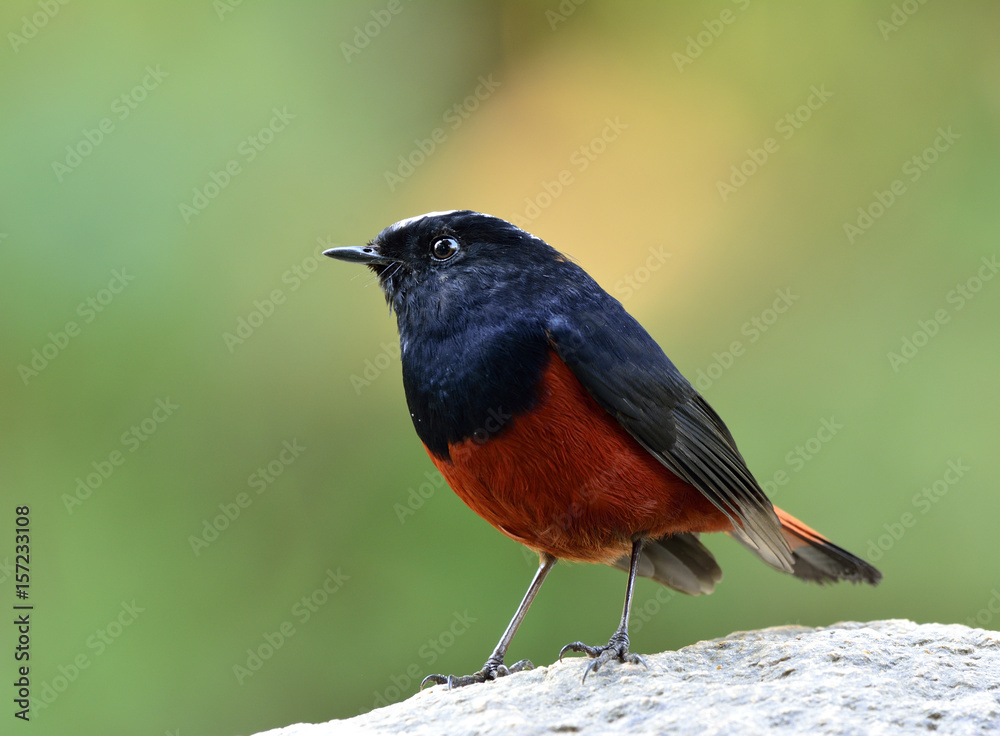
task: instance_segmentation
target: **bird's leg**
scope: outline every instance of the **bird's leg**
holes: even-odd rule
[[[526,593],[513,617],[493,652],[487,660],[481,670],[471,675],[461,676],[433,674],[425,677],[421,683],[421,689],[428,683],[447,684],[449,689],[496,679],[496,678],[520,671],[533,669],[534,665],[527,659],[519,661],[508,668],[503,662],[509,646],[528,609],[547,575],[557,559],[543,551],[540,555],[540,564]]]
[[[615,659],[624,663],[640,664],[647,666],[642,657],[629,652],[628,624],[637,566],[641,555],[643,540],[635,540],[633,545],[622,617],[619,627],[605,646],[590,646],[578,641],[568,644],[562,648],[559,654],[560,662],[567,651],[583,652],[593,659],[584,672],[583,682],[591,671],[596,672],[602,665]]]

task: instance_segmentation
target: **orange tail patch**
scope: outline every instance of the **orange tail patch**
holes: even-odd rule
[[[853,555],[833,543],[825,537],[778,507],[773,508],[781,524],[782,533],[789,545],[795,558],[793,574],[797,577],[822,583],[843,580],[876,584],[881,578],[881,574],[867,562]]]
[[[781,524],[783,535],[793,551],[806,545],[817,545],[830,544],[828,539],[779,507],[774,506],[774,510]]]

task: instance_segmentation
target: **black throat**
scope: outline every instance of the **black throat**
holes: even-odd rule
[[[430,452],[441,459],[450,459],[449,445],[467,440],[482,443],[503,433],[515,416],[532,408],[538,399],[539,382],[551,355],[544,332],[537,323],[521,322],[500,314],[482,315],[462,326],[450,325],[448,331],[416,330],[405,324],[405,314],[399,314],[404,388],[412,420],[418,435]]]

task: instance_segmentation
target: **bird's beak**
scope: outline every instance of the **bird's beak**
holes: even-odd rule
[[[387,264],[391,263],[392,259],[384,257],[374,245],[368,245],[364,246],[353,246],[332,248],[323,252],[323,255],[339,260],[370,265]]]

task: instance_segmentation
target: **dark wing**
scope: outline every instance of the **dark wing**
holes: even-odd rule
[[[612,297],[606,295],[569,315],[563,313],[547,318],[546,332],[551,346],[599,404],[611,414],[646,449],[675,474],[695,487],[731,520],[734,528],[732,533],[770,565],[785,572],[793,572],[793,557],[771,504],[751,474],[724,423],[682,375],[643,328]]]

